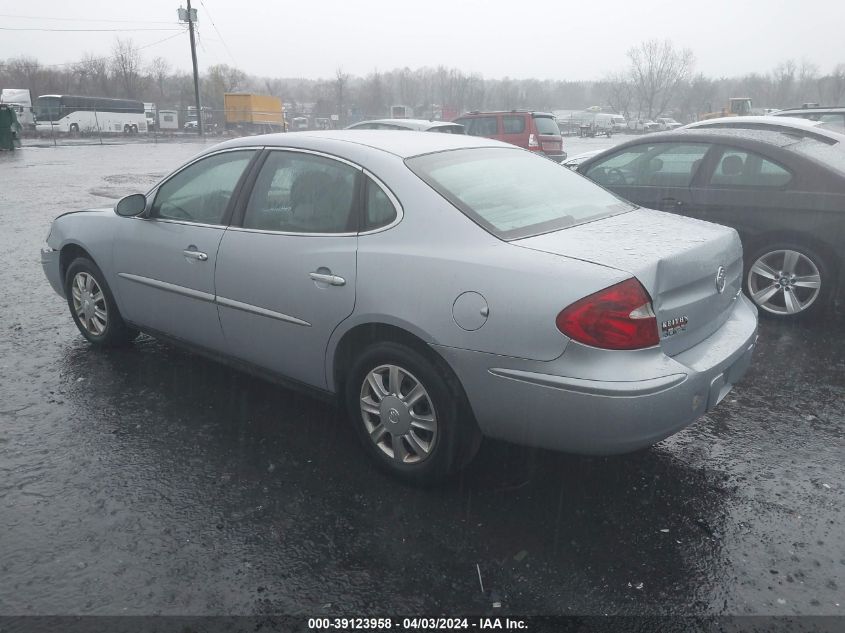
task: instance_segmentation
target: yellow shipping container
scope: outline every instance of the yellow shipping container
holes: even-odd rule
[[[228,125],[248,124],[253,125],[269,124],[282,127],[284,123],[282,101],[279,97],[246,93],[224,93],[225,120]]]

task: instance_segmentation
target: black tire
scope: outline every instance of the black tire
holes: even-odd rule
[[[137,135],[138,133],[138,128],[136,125],[132,125],[130,131],[132,135]]]
[[[354,363],[345,381],[344,396],[346,411],[365,450],[383,470],[407,483],[424,486],[434,485],[443,482],[472,460],[480,445],[481,435],[459,382],[445,362],[432,360],[408,346],[393,342],[376,343],[366,349]],[[420,382],[426,391],[436,418],[436,434],[426,457],[414,463],[404,463],[387,455],[372,439],[365,423],[360,404],[362,388],[370,372],[384,365],[396,365]]]
[[[124,346],[129,344],[138,336],[139,332],[125,323],[119,311],[113,295],[100,270],[93,261],[85,257],[78,257],[70,264],[65,275],[65,291],[69,308],[73,319],[81,334],[91,343],[99,346],[110,347]],[[82,321],[75,306],[73,287],[78,275],[83,280],[85,275],[91,276],[102,293],[102,299],[106,308],[105,312],[106,316],[102,331],[93,331],[97,326],[86,326]]]
[[[796,242],[782,241],[758,246],[752,249],[746,259],[743,280],[743,287],[745,292],[757,306],[760,316],[786,321],[809,320],[817,318],[824,314],[831,304],[834,290],[836,286],[836,272],[831,262],[816,250]],[[793,312],[780,312],[781,308],[786,309],[786,300],[781,298],[788,292],[799,292],[794,296],[802,301],[807,301],[812,291],[804,288],[798,288],[779,293],[766,303],[754,299],[754,289],[751,284],[751,270],[759,260],[777,262],[781,251],[792,251],[807,259],[799,262],[799,274],[812,272],[812,266],[817,270],[820,283],[817,294],[808,304],[799,311]],[[766,287],[759,282],[764,279],[757,275],[757,291]],[[774,264],[775,272],[781,272]]]
[[[69,126],[69,131],[70,135],[75,137],[80,135],[79,134],[79,129],[78,125],[74,123]]]
[[[126,135],[130,134],[131,130],[130,126],[127,124],[125,124],[123,130],[124,135]]]

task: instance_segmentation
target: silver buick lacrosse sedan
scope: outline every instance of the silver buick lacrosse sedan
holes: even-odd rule
[[[331,394],[343,405],[367,453],[380,465],[409,482],[432,483],[447,477],[471,460],[483,436],[573,453],[610,454],[643,449],[688,425],[720,402],[748,368],[757,335],[756,309],[740,291],[742,268],[741,242],[733,229],[634,206],[545,157],[495,141],[471,136],[347,130],[247,137],[215,145],[172,173],[147,193],[127,196],[113,208],[66,213],[55,220],[40,258],[49,283],[67,302],[80,333],[94,345],[127,345],[143,331],[283,382]]]

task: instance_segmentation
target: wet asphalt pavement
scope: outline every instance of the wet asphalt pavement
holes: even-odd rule
[[[386,613],[699,614],[845,615],[845,450],[845,318],[833,316],[810,327],[763,322],[752,370],[717,409],[686,430],[644,453],[618,458],[580,458],[486,442],[474,464],[458,481],[436,490],[410,490],[370,468],[344,418],[331,406],[144,337],[129,350],[94,350],[76,331],[63,301],[52,292],[39,266],[39,252],[53,217],[66,210],[113,203],[122,194],[143,190],[202,147],[186,144],[37,147],[0,155],[0,315],[0,614],[382,614]]]

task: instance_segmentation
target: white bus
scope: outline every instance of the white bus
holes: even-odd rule
[[[134,134],[148,131],[144,103],[134,100],[66,95],[44,95],[37,98],[35,106],[36,127],[37,131],[51,131],[71,134],[88,133],[113,133]]]

